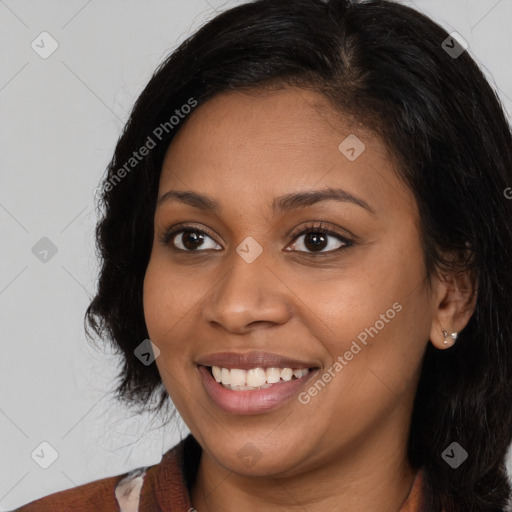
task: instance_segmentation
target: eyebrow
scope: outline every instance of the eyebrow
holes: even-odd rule
[[[375,215],[375,211],[364,200],[340,188],[334,188],[331,187],[322,189],[288,194],[275,198],[272,204],[272,208],[275,213],[290,211],[295,209],[307,207],[322,201],[331,200],[351,203],[360,206]],[[178,201],[208,212],[219,213],[222,209],[219,203],[211,197],[196,192],[190,191],[171,190],[162,195],[158,200],[157,204],[160,205],[166,202],[174,201]]]

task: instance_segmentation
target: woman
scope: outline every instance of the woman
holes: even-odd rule
[[[512,360],[512,271],[507,257],[512,253],[512,203],[507,192],[512,184],[512,135],[499,101],[460,40],[411,8],[383,0],[358,3],[348,0],[261,0],[221,13],[186,41],[160,66],[137,101],[102,184],[104,214],[96,232],[102,263],[98,292],[86,314],[90,326],[121,349],[124,365],[117,393],[130,404],[144,405],[156,393],[162,408],[170,398],[192,433],[165,455],[159,464],[63,491],[20,508],[22,512],[63,510],[142,511],[323,510],[412,512],[503,511],[511,492],[504,459],[511,440]]]

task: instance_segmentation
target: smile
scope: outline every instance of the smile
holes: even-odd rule
[[[273,367],[265,368],[259,367],[246,370],[236,368],[210,367],[199,365],[198,368],[202,383],[207,396],[213,405],[227,413],[235,415],[254,415],[277,409],[289,403],[297,403],[291,399],[306,388],[310,380],[319,373],[319,368],[299,369]]]
[[[266,389],[279,382],[286,382],[306,376],[310,370],[306,369],[279,368],[275,367],[265,368],[258,367],[247,370],[234,368],[225,368],[213,365],[210,369],[215,380],[227,389],[234,391],[246,391]]]

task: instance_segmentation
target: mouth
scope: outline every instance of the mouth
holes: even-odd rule
[[[270,388],[274,384],[281,382],[287,382],[305,377],[314,368],[299,369],[271,367],[267,368],[258,367],[247,370],[239,368],[225,368],[217,366],[212,366],[208,368],[213,378],[226,389],[234,391],[251,391]]]
[[[279,408],[291,401],[292,397],[298,394],[319,371],[319,366],[308,366],[306,363],[279,358],[279,362],[293,363],[288,366],[264,366],[261,359],[256,367],[258,357],[252,356],[248,359],[243,357],[223,354],[222,356],[209,358],[209,363],[213,360],[219,364],[209,364],[198,362],[197,367],[201,377],[203,386],[209,398],[214,404],[225,412],[237,415],[245,415],[258,414]],[[271,363],[275,364],[277,359],[271,359]]]

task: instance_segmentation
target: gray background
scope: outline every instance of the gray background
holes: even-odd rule
[[[82,318],[94,290],[97,270],[93,234],[96,219],[94,194],[130,109],[152,73],[169,51],[218,11],[243,2],[214,0],[159,1],[93,0],[56,1],[0,0],[0,225],[2,236],[0,256],[0,323],[2,331],[2,355],[0,363],[0,510],[8,510],[47,494],[158,462],[162,453],[188,432],[183,424],[163,429],[148,416],[136,417],[108,398],[118,363],[109,349],[103,354],[85,341]],[[508,112],[512,112],[512,69],[510,65],[512,4],[511,0],[415,0],[416,7],[442,24],[449,32],[456,30],[467,40],[470,52],[482,66],[496,88]],[[59,456],[47,470],[39,466],[30,455],[43,442],[49,443]],[[47,52],[52,41],[37,37],[45,30],[58,44],[58,49],[45,60],[30,46],[33,41]],[[58,250],[55,254],[33,253],[32,248],[46,236]],[[50,462],[51,449],[38,450],[40,463]]]

